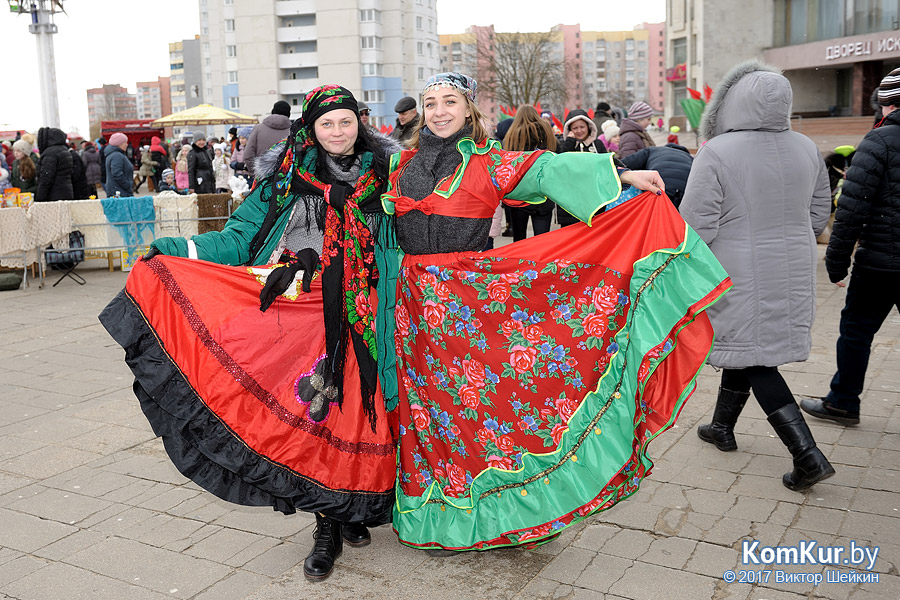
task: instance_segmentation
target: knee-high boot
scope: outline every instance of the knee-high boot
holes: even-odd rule
[[[733,431],[736,422],[749,397],[749,392],[740,392],[726,389],[720,386],[712,422],[698,427],[697,432],[700,439],[713,444],[721,451],[731,451],[736,450],[737,446]]]
[[[835,470],[816,445],[815,441],[796,403],[792,403],[784,406],[768,416],[768,420],[781,440],[787,447],[793,458],[793,470],[783,475],[783,484],[788,488],[795,491],[801,491],[834,474]]]

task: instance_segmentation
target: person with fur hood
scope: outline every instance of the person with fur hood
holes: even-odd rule
[[[599,132],[597,126],[584,110],[577,109],[570,112],[564,125],[562,133],[563,139],[558,152],[583,152],[606,153],[607,149],[598,137]]]
[[[328,578],[345,542],[356,547],[372,543],[367,527],[390,522],[395,497],[397,410],[386,405],[377,378],[376,356],[394,351],[394,340],[374,340],[377,281],[396,278],[376,250],[393,237],[393,220],[386,217],[381,200],[388,174],[388,158],[401,147],[385,137],[373,138],[360,123],[357,100],[347,88],[326,84],[307,93],[301,117],[293,122],[287,140],[256,158],[257,184],[221,230],[194,236],[159,238],[132,273],[123,290],[99,317],[107,329],[127,350],[136,379],[134,390],[175,465],[207,491],[236,504],[272,507],[288,515],[300,510],[315,513],[314,545],[302,568],[308,580]],[[211,346],[202,332],[208,329],[222,333]],[[192,319],[183,319],[184,302],[191,306]]]
[[[226,152],[228,148],[228,144],[224,142],[213,145],[214,152],[213,169],[215,176],[216,193],[230,193],[231,191],[229,184],[229,180],[234,176],[234,172],[229,165],[230,161],[230,157]]]
[[[735,287],[708,311],[717,339],[707,362],[723,370],[712,422],[698,428],[698,437],[725,452],[737,449],[734,426],[752,390],[773,429],[793,457],[793,469],[781,478],[785,487],[799,492],[834,474],[833,467],[819,449],[778,366],[808,359],[812,344],[811,333],[816,303],[817,236],[825,228],[830,214],[830,189],[824,161],[815,144],[807,136],[791,131],[792,90],[789,81],[778,70],[755,60],[735,66],[720,84],[704,113],[700,132],[708,140],[695,157],[680,208],[681,216],[704,240],[728,272]]]
[[[37,189],[33,200],[37,202],[64,200],[72,200],[74,196],[72,180],[73,171],[72,157],[66,144],[66,133],[57,128],[43,127],[38,130],[38,147],[40,151],[40,162]]]
[[[628,116],[621,121],[618,157],[623,158],[645,148],[655,146],[654,142],[646,130],[651,121],[653,110],[647,103],[639,101],[632,104],[628,111]]]

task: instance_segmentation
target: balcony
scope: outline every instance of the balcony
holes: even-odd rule
[[[289,53],[279,54],[277,58],[277,64],[280,69],[293,69],[311,67],[318,67],[317,52],[299,52],[297,53]]]
[[[308,26],[286,27],[279,27],[276,31],[276,38],[279,43],[287,43],[307,41],[312,41],[316,39],[316,28],[313,24]]]
[[[280,95],[295,95],[304,94],[319,84],[319,79],[297,79],[295,80],[279,80],[278,85],[278,91]]]
[[[303,14],[315,14],[315,0],[280,0],[275,3],[275,12],[276,16],[291,16]]]

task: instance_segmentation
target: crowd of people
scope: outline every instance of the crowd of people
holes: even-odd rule
[[[328,577],[344,547],[370,544],[369,526],[391,522],[402,543],[437,555],[550,542],[566,527],[635,493],[651,465],[646,444],[673,424],[705,361],[723,370],[712,420],[696,432],[721,452],[738,449],[733,427],[752,392],[792,459],[783,486],[800,493],[835,473],[802,415],[856,425],[871,339],[897,301],[896,239],[890,228],[898,212],[888,150],[900,136],[900,69],[884,79],[877,97],[885,115],[850,160],[826,162],[810,139],[791,130],[792,86],[778,70],[754,61],[736,66],[719,85],[703,117],[704,146],[693,158],[672,129],[668,144],[658,147],[647,133],[654,111],[646,103],[570,111],[562,127],[527,104],[492,130],[475,103],[478,82],[462,73],[432,75],[417,99],[407,95],[396,104],[397,125],[389,137],[368,126],[369,109],[341,85],[323,85],[308,93],[294,122],[275,111],[247,137],[209,147],[202,135],[180,150],[163,184],[196,191],[227,183],[231,173],[248,172],[256,185],[223,229],[187,238],[159,238],[100,318],[128,354],[135,394],[175,465],[203,488],[231,502],[315,513],[314,543],[303,570],[311,581]],[[831,281],[843,286],[855,243],[861,245],[841,320],[838,365],[828,396],[798,404],[778,367],[810,357],[816,294],[816,241],[835,214],[826,263]],[[504,212],[515,243],[492,250]],[[212,340],[208,327],[230,334]],[[107,161],[107,178],[120,166]],[[554,210],[561,229],[551,230]]]

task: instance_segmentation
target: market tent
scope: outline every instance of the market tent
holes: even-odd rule
[[[215,125],[219,124],[254,125],[258,123],[257,118],[240,114],[236,112],[208,104],[203,104],[154,120],[152,126],[165,127],[195,125]]]

